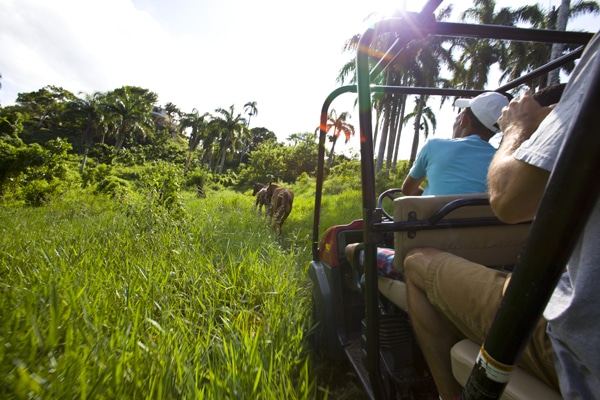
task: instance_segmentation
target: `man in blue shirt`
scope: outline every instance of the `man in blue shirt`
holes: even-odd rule
[[[453,126],[453,139],[433,138],[427,141],[421,150],[414,165],[402,186],[402,192],[406,195],[433,195],[479,193],[487,192],[487,171],[492,158],[496,150],[488,141],[499,131],[496,122],[501,114],[503,107],[508,106],[508,99],[502,94],[495,92],[486,92],[472,99],[457,99],[454,105],[463,109],[458,115]],[[424,190],[420,185],[427,177],[428,185]]]
[[[500,116],[503,108],[509,104],[507,97],[497,92],[486,92],[472,99],[457,99],[454,105],[463,109],[458,115],[453,126],[453,139],[434,138],[427,141],[418,155],[416,162],[403,184],[402,189],[403,194],[412,196],[429,195],[482,193],[487,192],[487,174],[489,165],[496,150],[488,141],[499,131],[496,122]],[[394,249],[378,248],[377,253],[378,274],[402,280],[403,276],[393,268]],[[346,257],[352,261],[358,243],[352,243],[345,248]],[[428,177],[428,186],[424,189],[419,185]],[[363,254],[362,249],[359,258],[359,264],[363,265]]]
[[[403,185],[402,190],[405,195],[433,195],[482,193],[487,192],[487,175],[489,166],[496,149],[487,142],[499,131],[496,122],[508,101],[506,97],[496,92],[486,92],[472,99],[457,99],[454,105],[464,109],[458,115],[453,125],[453,139],[430,139],[424,146]],[[405,278],[393,267],[394,250],[380,247],[377,250],[377,267],[380,275],[402,280]],[[559,102],[566,84],[558,84],[540,90],[532,96],[543,108]],[[345,249],[346,257],[352,262],[358,243],[351,243]],[[428,186],[423,190],[419,185],[428,177]],[[362,249],[359,254],[359,265],[364,265]]]

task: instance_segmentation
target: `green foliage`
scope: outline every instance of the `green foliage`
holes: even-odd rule
[[[137,141],[142,141],[153,137],[155,129],[151,114],[153,108],[153,104],[157,98],[156,94],[145,89],[129,86],[125,86],[111,92],[106,95],[106,107],[116,128],[115,135],[116,140],[115,149],[121,151],[125,143],[131,144]]]
[[[321,213],[321,221],[319,229],[320,235],[330,226],[347,224],[356,219],[362,219],[362,192],[359,190],[350,189],[335,195],[325,195],[322,200]]]
[[[24,128],[23,123],[25,119],[22,113],[18,112],[11,113],[3,111],[3,109],[0,109],[0,136],[8,136],[16,138],[23,132]]]
[[[117,155],[117,153],[114,149],[114,147],[104,144],[95,144],[90,148],[89,152],[89,156],[97,160],[98,163],[112,164],[113,160]]]
[[[16,101],[22,109],[32,116],[27,120],[35,124],[39,128],[45,127],[51,129],[56,129],[60,127],[62,115],[64,112],[69,101],[75,100],[76,96],[72,93],[60,87],[48,85],[35,92],[23,93],[18,93]]]
[[[182,113],[174,104],[165,105],[166,114],[157,117],[153,110],[162,108],[154,103],[158,98],[155,93],[143,88],[126,86],[104,93],[96,92],[92,94],[81,93],[79,97],[59,87],[47,86],[35,92],[19,93],[17,105],[0,109],[0,135],[22,140],[26,144],[37,143],[41,145],[59,137],[66,138],[73,148],[69,151],[79,155],[80,168],[82,173],[93,164],[125,165],[130,167],[160,160],[186,165],[186,169],[207,168],[215,174],[226,176],[206,180],[206,184],[213,184],[216,190],[221,187],[245,187],[253,181],[293,182],[303,171],[313,176],[317,163],[315,135],[310,133],[292,135],[293,146],[278,144],[276,134],[263,127],[248,129],[246,121],[235,109],[233,105],[227,109],[218,108],[215,115],[195,113],[203,123],[189,141],[182,132],[189,126],[189,114]],[[250,164],[250,157],[255,151],[254,164]],[[257,111],[251,111],[249,115],[254,115]]]
[[[398,164],[394,170],[380,170],[376,175],[376,191],[378,194],[388,189],[393,188],[401,188],[404,181],[409,171],[408,164],[408,160],[403,160],[398,162]]]
[[[249,156],[249,166],[240,168],[239,179],[239,188],[248,188],[255,182],[260,182],[265,184],[276,181],[294,183],[297,178],[303,174],[307,174],[314,176],[316,169],[318,157],[318,152],[314,134],[308,133],[292,135],[289,139],[293,142],[291,146],[285,146],[273,140],[262,142],[257,147]]]
[[[27,205],[36,207],[41,206],[49,202],[54,194],[58,191],[59,182],[55,181],[51,183],[45,180],[38,179],[29,181],[21,189],[21,195]]]
[[[182,167],[178,167],[170,163],[164,162],[157,162],[148,170],[144,177],[143,184],[149,195],[149,204],[154,208],[163,208],[170,212],[170,215],[174,217],[181,217],[185,216],[180,192],[183,178],[183,172]]]
[[[195,168],[194,170],[190,171],[186,174],[185,181],[185,187],[189,190],[193,191],[200,197],[205,197],[205,191],[204,187],[210,174],[207,171],[200,168]]]
[[[248,185],[255,181],[267,183],[271,181],[282,181],[284,170],[285,172],[285,151],[282,145],[274,141],[267,141],[258,145],[255,151],[250,154],[248,167],[240,172],[240,181]]]
[[[143,152],[138,152],[134,149],[121,148],[120,150],[116,151],[116,154],[113,162],[128,166],[140,165],[144,164],[145,160]]]
[[[236,186],[238,182],[238,177],[236,173],[232,170],[228,169],[222,174],[210,174],[211,179],[211,183],[214,189],[229,188]]]
[[[250,129],[251,133],[251,139],[248,145],[248,153],[253,152],[262,142],[269,141],[277,141],[277,137],[275,133],[263,127],[258,127]]]
[[[87,187],[99,183],[112,173],[112,166],[105,164],[100,164],[96,167],[88,167],[82,174],[82,179],[83,187]]]
[[[36,143],[27,145],[17,139],[3,136],[0,140],[0,196],[9,196],[11,200],[24,200],[28,204],[37,206],[45,203],[66,184],[69,168],[67,163],[68,157],[67,152],[71,148],[68,142],[60,138],[50,141],[43,147]]]
[[[296,139],[292,146],[286,146],[287,153],[284,159],[285,161],[285,171],[282,179],[287,182],[294,182],[298,176],[304,173],[309,174],[314,176],[317,167],[318,153],[318,148],[316,140],[316,135],[313,133],[306,133],[304,134],[296,135]]]
[[[330,172],[324,184],[324,193],[329,194],[339,194],[349,190],[359,190],[361,187],[361,169],[360,162],[355,160],[347,160],[331,168]]]
[[[315,180],[309,177],[309,176],[306,172],[302,172],[298,178],[296,180],[296,184],[300,186],[301,187],[309,187],[309,185],[310,185],[314,186],[314,182]]]
[[[106,194],[111,198],[113,198],[125,203],[133,197],[133,190],[130,183],[126,180],[113,175],[107,175],[100,181],[98,183],[96,187],[96,193],[102,193]]]
[[[194,192],[183,192],[183,167],[161,162],[142,166],[102,165],[89,168],[84,175],[85,186],[96,190],[72,188],[41,208],[0,207],[0,305],[4,312],[0,325],[0,336],[9,340],[0,355],[0,398],[27,396],[46,398],[96,397],[99,393],[112,398],[288,398],[309,399],[328,396],[327,382],[314,375],[320,370],[306,350],[304,339],[310,328],[310,292],[305,270],[311,258],[312,226],[314,211],[314,178],[304,173],[291,186],[296,195],[293,210],[283,228],[283,235],[277,239],[263,218],[252,211],[253,198],[223,188],[207,192],[207,198],[199,199]],[[320,232],[335,224],[344,224],[361,217],[360,191],[348,190],[338,195],[324,195]],[[200,169],[189,171],[184,184],[212,181],[214,176]],[[41,180],[38,192],[47,185]]]
[[[186,151],[184,145],[171,142],[165,143],[158,145],[154,145],[138,146],[134,149],[140,153],[140,160],[159,160],[166,161],[181,165],[184,165],[186,158]],[[139,161],[138,160],[138,164],[144,163]]]

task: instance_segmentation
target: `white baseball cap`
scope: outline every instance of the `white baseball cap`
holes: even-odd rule
[[[507,97],[497,92],[485,92],[471,99],[463,98],[457,99],[454,104],[456,107],[463,108],[470,108],[477,119],[488,129],[493,132],[498,132],[499,130],[495,125],[500,116],[504,107],[508,105],[509,102]]]

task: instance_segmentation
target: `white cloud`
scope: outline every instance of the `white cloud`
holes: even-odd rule
[[[361,29],[336,25],[331,9],[310,4],[287,6],[271,1],[253,2],[236,1],[234,6],[220,2],[204,3],[177,1],[164,4],[150,0],[136,0],[137,7],[129,0],[5,0],[0,3],[0,47],[3,53],[0,62],[3,84],[0,98],[5,105],[13,103],[18,93],[37,90],[46,85],[61,86],[75,93],[111,90],[124,85],[142,86],[158,93],[160,103],[173,102],[185,111],[195,108],[208,112],[235,104],[239,112],[247,101],[257,101],[259,112],[252,123],[272,129],[283,138],[292,133],[311,131],[316,127],[321,104],[327,94],[336,87],[335,77],[340,66],[340,50],[344,39]],[[190,9],[183,14],[175,14],[177,6]],[[139,10],[142,6],[149,11]]]

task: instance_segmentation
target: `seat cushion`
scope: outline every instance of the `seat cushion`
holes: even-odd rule
[[[378,286],[380,293],[388,299],[394,304],[402,310],[407,311],[406,288],[406,284],[402,281],[381,276],[378,276]]]
[[[517,367],[500,399],[505,400],[562,400],[561,395],[541,381],[521,368]],[[465,339],[454,345],[451,351],[451,358],[453,375],[464,388],[475,362],[481,346],[467,339]]]

